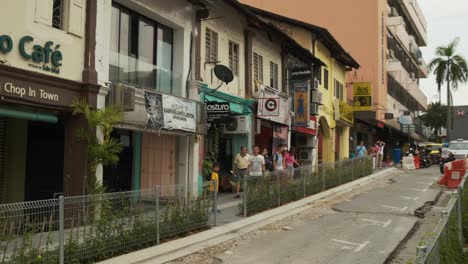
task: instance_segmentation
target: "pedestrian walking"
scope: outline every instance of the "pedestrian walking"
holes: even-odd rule
[[[356,155],[358,158],[363,157],[367,154],[367,150],[365,146],[364,147],[364,143],[362,140],[358,146],[356,146]]]
[[[381,168],[383,167],[384,151],[386,144],[386,143],[382,141],[378,141],[377,144],[379,148],[378,157],[378,167]]]
[[[271,156],[270,156],[267,148],[264,148],[262,152],[262,156],[264,157],[265,163],[266,172],[272,172],[274,170],[273,166],[273,162]]]
[[[273,156],[273,165],[274,171],[283,171],[286,167],[285,158],[284,160],[283,154],[284,150],[284,146],[283,144],[279,144],[277,150],[277,151]]]
[[[233,170],[235,174],[236,190],[236,194],[233,198],[240,198],[240,189],[241,183],[244,179],[245,175],[246,175],[249,164],[249,156],[247,153],[247,148],[243,145],[240,149],[240,153],[236,155],[236,156],[233,163]]]
[[[256,146],[253,149],[253,153],[250,157],[249,155],[248,175],[250,177],[262,177],[265,172],[265,160],[263,155],[260,155],[260,148]]]

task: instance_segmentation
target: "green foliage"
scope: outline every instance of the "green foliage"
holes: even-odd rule
[[[156,213],[154,199],[152,201],[139,200],[138,196],[129,197],[122,193],[121,197],[107,199],[101,195],[90,196],[90,206],[82,213],[88,213],[80,217],[73,213],[66,223],[65,250],[65,263],[93,263],[119,255],[156,245],[158,231],[161,238],[170,238],[185,234],[190,231],[207,227],[209,200],[206,196],[195,198],[178,198],[172,197],[170,201],[163,203],[159,206],[161,212],[158,219]],[[9,237],[13,241],[23,241],[9,253],[10,255],[3,263],[34,263],[43,264],[58,263],[58,247],[48,240],[39,247],[37,243],[37,234],[47,231],[40,228],[43,224],[36,223],[36,225],[30,224],[24,226],[25,232],[18,237]],[[51,229],[46,233],[50,234],[57,230]],[[159,222],[159,231],[155,221]],[[2,242],[8,238],[2,237]],[[97,217],[96,210],[100,212]],[[13,223],[7,223],[7,227]]]
[[[79,139],[87,143],[88,147],[88,154],[90,166],[90,174],[87,178],[87,193],[92,194],[102,193],[104,190],[101,183],[97,181],[95,174],[97,168],[99,164],[106,166],[114,166],[118,164],[119,158],[118,154],[122,151],[123,148],[119,141],[111,137],[111,133],[115,125],[122,122],[123,118],[123,111],[121,107],[116,105],[107,107],[103,109],[91,109],[87,102],[84,99],[73,102],[72,107],[74,108],[73,115],[83,115],[87,122],[89,127],[80,129],[77,134]],[[102,132],[104,138],[99,138],[96,132],[98,131]]]
[[[438,131],[443,127],[445,126],[447,118],[447,106],[440,103],[440,102],[437,102],[429,104],[427,112],[422,115],[421,119],[426,126],[434,130],[434,135],[438,135]]]
[[[208,155],[206,155],[203,161],[203,167],[202,171],[203,175],[206,180],[209,180],[211,174],[213,170],[213,165],[217,162],[216,159],[212,153],[208,153]]]

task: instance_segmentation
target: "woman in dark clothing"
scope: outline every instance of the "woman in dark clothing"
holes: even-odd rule
[[[267,148],[264,148],[262,154],[264,156],[265,162],[265,166],[266,170],[270,172],[273,171],[273,163],[272,158],[273,157],[269,156],[269,152],[268,152]]]

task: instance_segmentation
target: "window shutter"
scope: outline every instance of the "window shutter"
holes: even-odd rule
[[[77,36],[82,37],[83,37],[84,32],[85,10],[85,0],[69,0],[67,4],[68,13],[67,11],[66,13],[68,18],[67,29],[68,32]]]
[[[35,22],[41,23],[50,26],[52,26],[52,16],[53,4],[53,0],[36,0],[35,3]]]

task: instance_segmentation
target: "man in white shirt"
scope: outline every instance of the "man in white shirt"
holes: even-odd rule
[[[264,156],[259,154],[260,150],[256,145],[253,149],[253,155],[249,156],[248,175],[258,177],[263,175],[265,171],[265,161]]]

